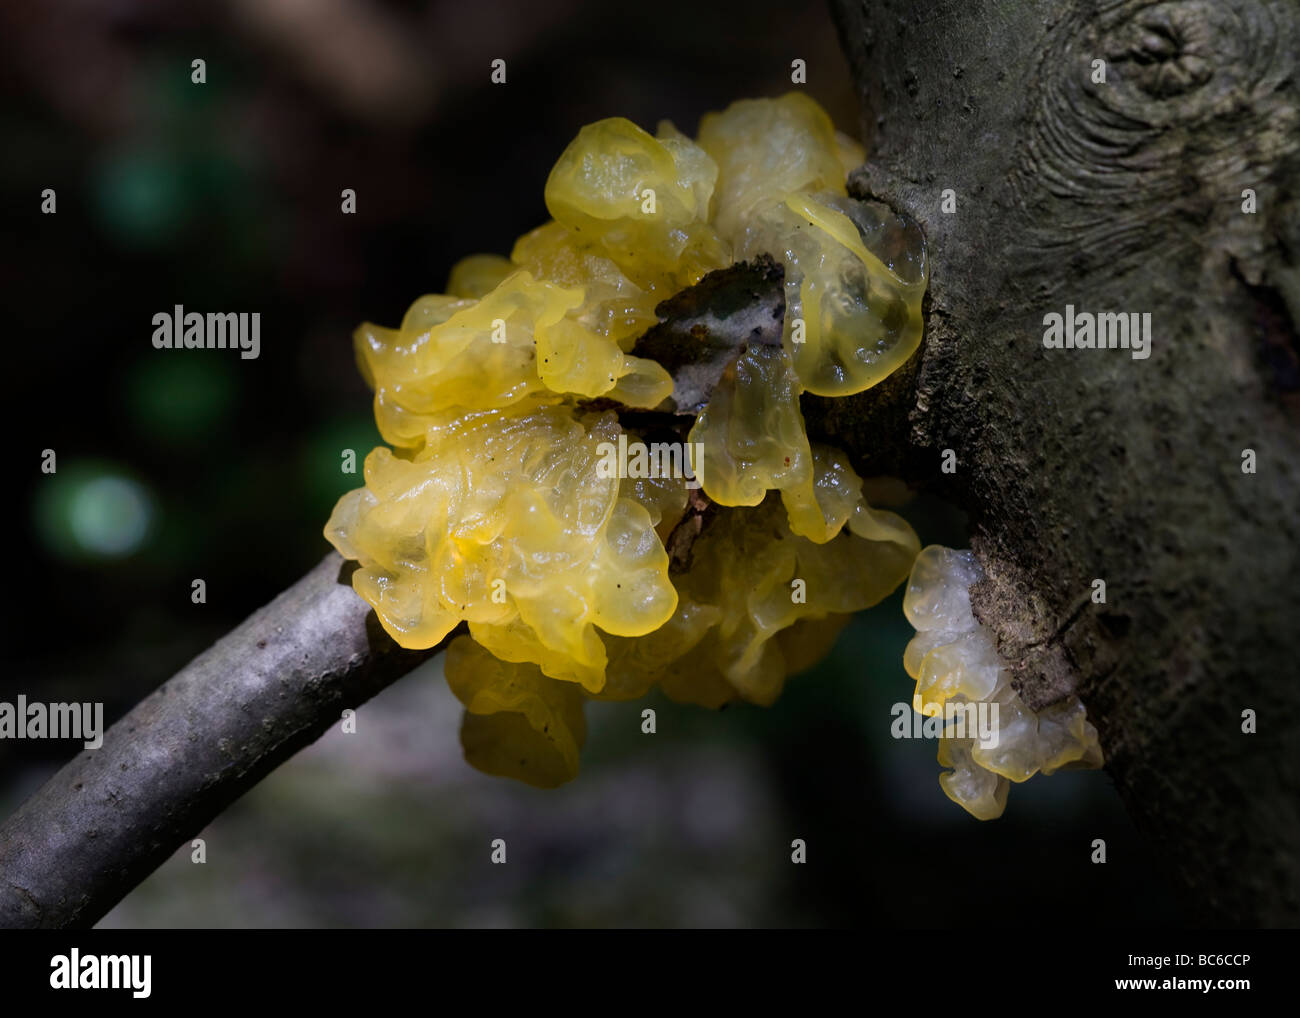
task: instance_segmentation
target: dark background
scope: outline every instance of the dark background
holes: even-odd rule
[[[442,289],[451,264],[472,251],[509,252],[515,237],[546,220],[541,190],[551,164],[582,123],[622,114],[650,129],[664,116],[692,134],[701,114],[743,97],[788,91],[791,59],[807,61],[808,89],[844,130],[861,135],[851,86],[826,9],[814,2],[608,4],[584,0],[448,3],[252,0],[213,4],[0,2],[4,319],[11,445],[2,699],[103,700],[109,722],[311,566],[327,549],[320,531],[337,495],[361,482],[339,470],[343,448],[363,455],[378,441],[349,336],[362,319],[395,325],[414,297]],[[1103,773],[1068,773],[1015,786],[1001,821],[978,823],[942,796],[933,742],[890,739],[891,704],[911,697],[900,654],[910,634],[897,596],[856,620],[825,664],[793,682],[773,709],[736,706],[716,714],[655,699],[660,734],[640,735],[640,704],[594,705],[583,774],[565,789],[547,793],[475,773],[458,756],[458,707],[430,664],[362,709],[356,736],[332,733],[268,780],[205,831],[208,863],[196,867],[185,848],[110,916],[107,925],[870,925],[955,926],[1141,924],[1181,921],[1183,915]],[[262,313],[261,353],[153,350],[151,316],[180,303],[188,310]],[[0,742],[0,817],[76,751],[70,742]],[[925,543],[966,544],[957,512],[922,498],[905,508]],[[488,843],[506,837],[509,865],[490,866]],[[790,865],[791,838],[808,841],[808,865]],[[357,215],[340,213],[341,189],[357,190]],[[1093,838],[1107,840],[1107,865],[1089,863]],[[490,84],[490,62],[507,60],[507,84]],[[56,189],[57,214],[40,214],[42,189]],[[190,83],[194,58],[207,61],[207,84]],[[206,580],[207,604],[191,603],[192,579]],[[39,472],[44,449],[56,450],[57,474]]]

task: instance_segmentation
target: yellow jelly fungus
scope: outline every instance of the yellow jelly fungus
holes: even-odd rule
[[[722,112],[707,114],[701,118],[698,144],[718,166],[715,221],[720,234],[734,243],[741,236],[750,220],[762,208],[793,193],[828,191],[844,196],[847,171],[841,160],[842,147],[829,116],[817,103],[799,91],[774,99],[739,100]]]
[[[709,223],[709,205],[718,166],[695,144],[667,125],[664,140],[657,139],[624,118],[609,118],[584,127],[560,157],[547,180],[545,190],[546,206],[555,220],[597,245],[642,287],[661,292],[661,298],[698,281],[707,272],[732,263],[730,248]]]
[[[408,311],[397,331],[364,324],[356,333],[356,344],[365,377],[375,386],[375,415],[381,435],[394,446],[416,448],[422,443],[425,430],[438,415],[450,410],[526,409],[557,402],[565,393],[594,398],[618,388],[630,406],[654,406],[671,394],[672,382],[666,371],[653,362],[625,354],[616,343],[584,326],[569,313],[581,309],[585,296],[583,287],[562,287],[521,270],[513,272],[480,299],[435,295],[420,298]]]
[[[568,287],[584,287],[585,296],[580,321],[590,329],[628,349],[636,338],[658,321],[653,309],[660,299],[631,281],[617,264],[591,243],[579,240],[579,235],[556,222],[549,222],[518,239],[510,261],[538,277]]]
[[[479,300],[499,286],[505,279],[516,271],[517,267],[511,260],[494,254],[480,254],[466,257],[454,266],[447,284],[448,295],[457,298]]]
[[[780,693],[800,641],[797,627],[806,621],[842,622],[849,614],[878,603],[901,583],[918,548],[912,529],[894,514],[866,510],[830,541],[816,543],[789,531],[779,504],[770,499],[753,510],[729,510],[696,542],[691,570],[676,579],[683,616],[693,608],[715,608],[719,617],[661,684],[671,698],[715,707],[719,695],[769,706]],[[712,676],[718,681],[698,686],[697,679]]]
[[[429,647],[441,641],[459,621],[491,626],[508,635],[516,623],[554,654],[559,675],[600,688],[605,654],[593,626],[617,635],[640,636],[664,624],[676,606],[676,595],[667,577],[668,559],[649,513],[637,502],[619,495],[620,479],[601,477],[599,444],[616,440],[620,428],[611,412],[580,421],[568,407],[545,407],[523,415],[485,412],[448,417],[427,429],[427,444],[412,460],[400,459],[383,446],[371,452],[365,463],[366,487],[349,493],[337,503],[326,534],[344,556],[362,563],[352,578],[355,589],[372,605],[385,629],[404,647]]]
[[[365,485],[338,501],[325,535],[344,556],[359,563],[351,581],[396,642],[410,648],[433,647],[464,621],[471,635],[453,640],[445,660],[446,681],[467,709],[461,735],[467,759],[482,770],[550,788],[577,773],[586,699],[630,700],[658,687],[673,699],[716,708],[735,699],[770,705],[788,676],[817,662],[851,613],[877,603],[904,581],[920,546],[910,527],[896,515],[871,509],[843,453],[809,443],[798,401],[805,389],[836,395],[865,389],[903,362],[919,342],[925,256],[919,234],[886,211],[845,198],[845,175],[863,156],[812,100],[796,92],[779,99],[745,101],[703,119],[698,143],[663,121],[652,135],[621,117],[590,124],[564,150],[545,183],[545,201],[553,220],[521,236],[508,258],[480,253],[456,263],[443,293],[416,299],[396,329],[365,324],[354,334],[359,367],[373,389],[376,420],[385,442],[365,459]],[[691,464],[713,508],[697,519],[687,555],[671,571],[667,545],[694,502],[681,474],[608,469],[610,451],[644,443],[609,407],[668,408],[673,379],[657,361],[632,355],[635,341],[657,322],[656,305],[716,269],[764,251],[781,260],[786,270],[787,318],[782,342],[741,347],[688,436]]]
[[[705,492],[714,500],[726,506],[753,506],[762,502],[768,490],[779,490],[793,532],[817,542],[827,541],[841,530],[862,483],[855,478],[857,488],[846,494],[838,490],[848,464],[832,450],[825,450],[826,468],[819,475],[798,402],[798,383],[783,347],[752,345],[725,371],[708,404],[691,431],[690,441],[703,451],[700,475]]]
[[[791,532],[779,503],[770,498],[752,510],[723,510],[695,542],[690,569],[673,577],[678,593],[678,610],[665,626],[638,640],[611,641],[609,676],[615,691],[633,690],[636,696],[656,682],[671,699],[713,707],[737,699],[768,706],[777,698],[787,676],[818,661],[849,614],[878,603],[901,583],[919,547],[913,532],[899,517],[857,503],[850,525],[829,541],[816,543]]]
[[[842,132],[836,130],[835,135],[837,157],[840,163],[843,174],[846,178],[865,162],[865,150],[858,142]]]
[[[1064,767],[1091,768],[1102,766],[1102,756],[1095,728],[1087,720],[1083,705],[1074,695],[1036,712],[1027,706],[1010,684],[1010,674],[989,633],[973,616],[968,589],[983,577],[973,552],[928,546],[915,558],[904,599],[904,614],[918,631],[904,652],[904,667],[916,683],[912,709],[937,718],[951,704],[989,705],[986,716],[995,719],[994,738],[941,737],[938,757],[941,767],[952,768],[939,776],[944,793],[980,820],[999,817],[1005,808],[1009,780],[1020,783],[1040,772],[1049,775]]]
[[[488,774],[515,777],[538,787],[554,787],[576,776],[579,753],[586,734],[582,697],[577,687],[545,677],[535,665],[500,661],[468,637],[458,637],[448,647],[445,669],[449,687],[467,709],[462,728],[462,740],[468,762]]]
[[[800,92],[777,99],[744,100],[701,120],[700,145],[720,165],[716,220],[719,232],[732,246],[738,260],[769,252],[783,262],[786,278],[785,341],[803,388],[820,395],[843,396],[870,388],[903,364],[916,350],[921,340],[921,303],[926,284],[925,244],[916,226],[881,206],[847,199],[844,180],[850,165],[861,161],[861,150],[835,131],[824,111]]]
[[[760,237],[774,215],[785,220],[777,228],[795,227],[785,247],[787,315],[786,330],[789,335],[795,322],[804,321],[805,342],[790,342],[796,371],[807,390],[823,396],[845,396],[869,388],[903,365],[919,347],[922,331],[921,304],[926,284],[924,257],[917,228],[879,206],[868,205],[833,195],[791,195],[779,206],[765,212],[754,235],[746,239],[744,250],[771,245]]]

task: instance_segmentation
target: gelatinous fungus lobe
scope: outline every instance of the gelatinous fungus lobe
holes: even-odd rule
[[[695,142],[664,121],[653,136],[624,118],[585,126],[560,156],[544,186],[550,221],[519,238],[510,256],[474,254],[454,266],[445,293],[418,298],[395,330],[364,324],[355,334],[358,363],[374,394],[375,417],[386,443],[366,457],[364,486],[339,500],[325,534],[344,556],[359,561],[352,583],[399,645],[433,647],[464,621],[471,635],[454,640],[444,660],[447,682],[466,709],[461,738],[468,760],[478,768],[549,788],[576,774],[586,699],[631,700],[658,686],[673,699],[715,707],[736,699],[770,705],[789,675],[816,662],[850,614],[880,601],[905,580],[920,544],[902,518],[870,508],[844,454],[809,442],[798,400],[803,391],[839,396],[871,387],[909,358],[919,344],[926,258],[919,231],[887,210],[848,199],[843,180],[863,156],[815,103],[797,92],[778,99],[747,100],[704,118]],[[608,470],[610,451],[644,446],[643,436],[607,408],[671,408],[674,380],[658,361],[630,353],[637,339],[658,322],[655,306],[711,272],[762,253],[782,262],[788,303],[782,337],[739,347],[692,426],[684,453],[669,471]],[[665,543],[688,510],[688,480],[715,503],[682,564],[672,570]]]
[[[912,709],[942,722],[938,759],[945,772],[939,777],[944,793],[979,819],[994,819],[1003,813],[1010,782],[1023,782],[1039,772],[1049,775],[1062,768],[1101,767],[1102,756],[1095,728],[1087,720],[1083,704],[1073,695],[1036,713],[1025,704],[1011,684],[1007,664],[999,655],[991,632],[980,624],[972,612],[968,589],[984,576],[973,553],[931,545],[922,550],[913,564],[904,599],[904,613],[917,631],[904,652],[904,668],[916,682]],[[983,719],[989,723],[986,730],[973,732]]]

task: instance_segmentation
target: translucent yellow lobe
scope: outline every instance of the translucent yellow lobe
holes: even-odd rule
[[[777,99],[746,100],[703,118],[698,142],[664,120],[653,135],[622,117],[587,125],[562,153],[546,181],[544,199],[553,219],[520,237],[509,256],[474,254],[454,265],[445,292],[416,299],[395,329],[365,324],[354,334],[358,364],[373,390],[376,421],[386,443],[365,459],[365,486],[339,500],[325,536],[358,566],[352,582],[394,640],[405,647],[431,647],[464,622],[471,635],[453,641],[444,662],[448,683],[467,709],[461,736],[467,759],[482,770],[550,788],[577,773],[586,699],[627,700],[658,686],[673,699],[714,707],[736,699],[769,705],[790,675],[816,662],[850,614],[879,601],[904,580],[920,544],[901,518],[871,509],[844,454],[809,443],[798,401],[804,390],[839,396],[870,386],[906,360],[919,344],[925,252],[917,230],[887,211],[845,197],[845,177],[863,154],[806,95]],[[692,505],[687,476],[608,469],[610,449],[649,438],[625,428],[611,406],[647,410],[668,406],[674,382],[662,364],[631,354],[635,341],[658,321],[656,305],[714,270],[761,253],[774,255],[786,269],[787,316],[782,342],[742,348],[689,433],[666,412],[656,430],[692,442],[704,496],[722,505],[695,519],[688,555],[671,569],[666,545]]]

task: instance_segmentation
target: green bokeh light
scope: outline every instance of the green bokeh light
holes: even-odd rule
[[[174,356],[172,351],[150,351],[154,356],[144,356],[132,367],[127,386],[127,409],[134,426],[156,444],[166,447],[182,447],[219,431],[228,419],[237,400],[236,367],[227,361],[209,357],[189,355]]]
[[[174,236],[189,216],[189,202],[178,161],[171,153],[143,148],[130,148],[113,154],[97,168],[94,191],[99,214],[114,236],[130,246],[151,246],[165,242]]]
[[[60,468],[44,479],[34,503],[35,529],[47,549],[60,558],[72,561],[101,561],[117,559],[130,555],[142,547],[154,529],[155,517],[154,499],[146,487],[129,476],[122,468],[109,464],[78,462]]]

